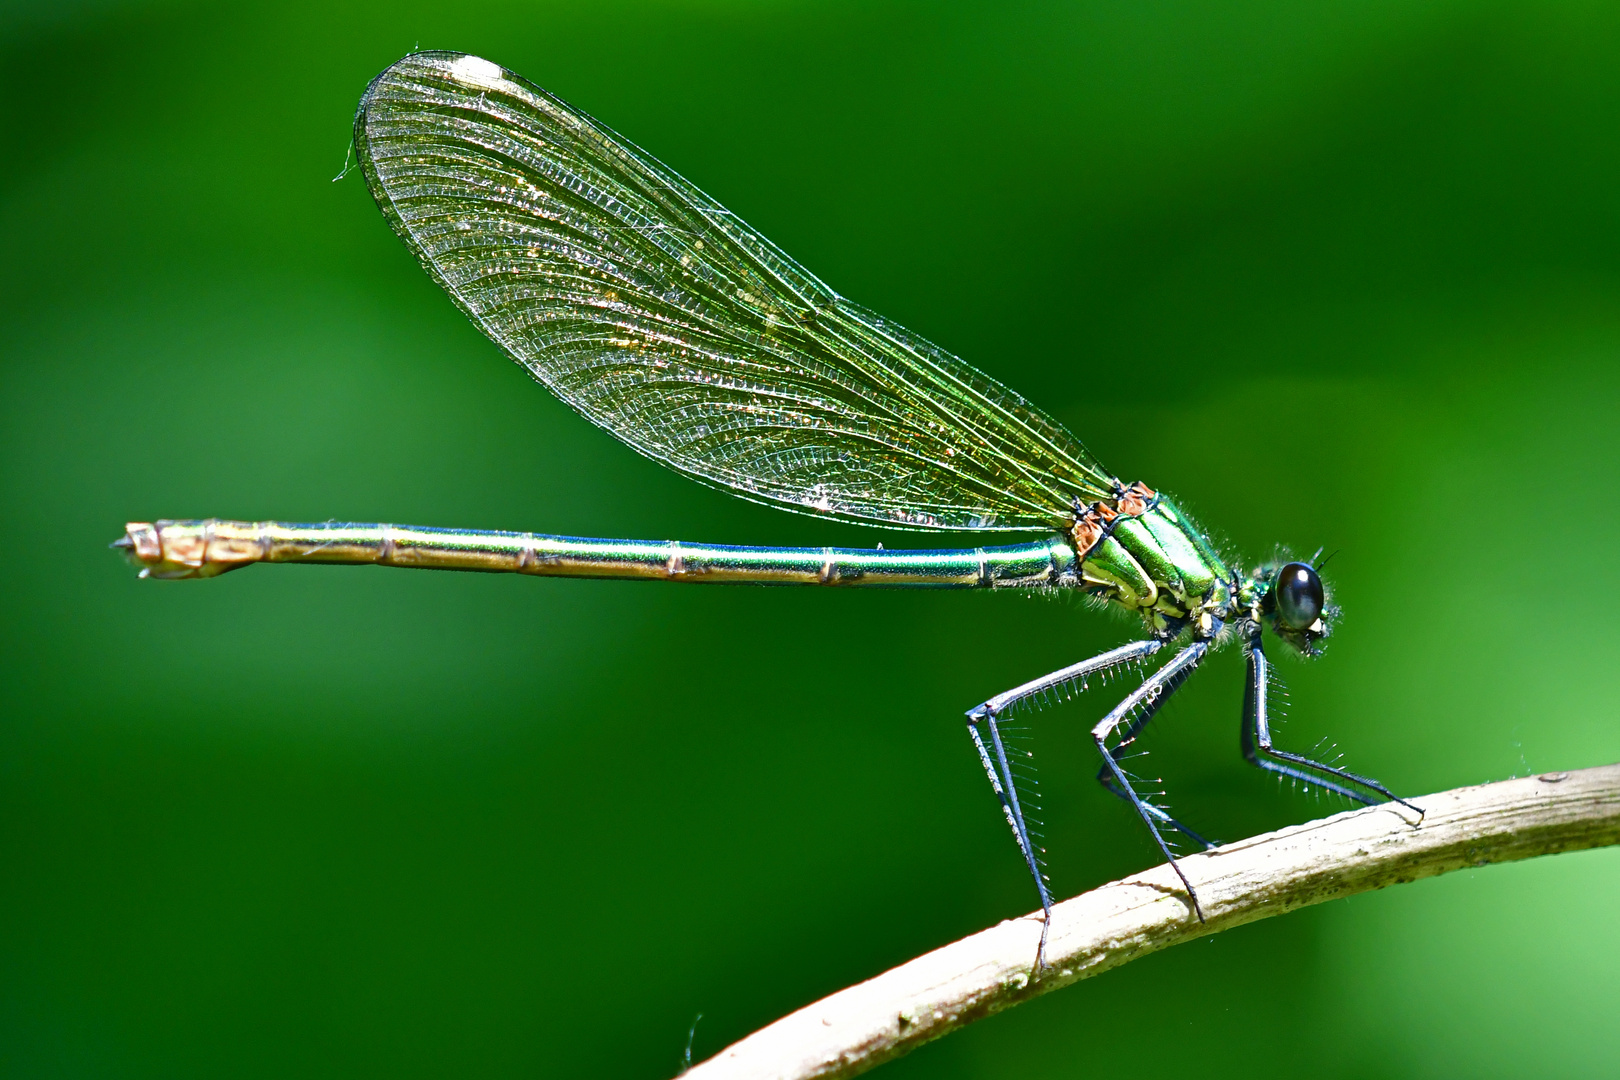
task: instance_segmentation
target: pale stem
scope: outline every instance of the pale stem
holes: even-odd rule
[[[1168,864],[1101,887],[1054,906],[1046,970],[1032,980],[1032,964],[1040,931],[1039,912],[979,932],[814,1003],[749,1036],[685,1073],[685,1080],[830,1078],[854,1076],[984,1017],[1164,948],[1298,908],[1456,870],[1620,843],[1620,768],[1619,764],[1456,789],[1411,800],[1425,811],[1422,823],[1394,803],[1364,808],[1254,837],[1185,858],[1179,863],[1198,892],[1208,922],[1200,926]]]

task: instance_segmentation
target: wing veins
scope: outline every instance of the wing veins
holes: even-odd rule
[[[495,65],[456,54],[426,53],[410,56],[373,81],[356,117],[356,143],[368,181],[391,224],[463,310],[534,376],[571,406],[636,449],[702,482],[785,508],[898,527],[1011,530],[1062,527],[1079,497],[1104,494],[1111,478],[1067,431],[1020,396],[920,337],[842,298],[715,200],[609,129]]]

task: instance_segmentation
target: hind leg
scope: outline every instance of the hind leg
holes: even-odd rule
[[[1052,901],[1019,799],[1016,781],[998,724],[1001,716],[1022,701],[1116,666],[1151,655],[1162,646],[1157,640],[1146,640],[1123,646],[1016,687],[992,698],[967,712],[967,726],[974,745],[1027,867],[1036,885],[1045,918],[1037,954],[1037,968],[1044,967],[1044,953],[1049,929]]]

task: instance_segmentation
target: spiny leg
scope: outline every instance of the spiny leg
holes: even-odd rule
[[[1121,733],[1115,744],[1116,759],[1120,750],[1133,743],[1143,728],[1156,717],[1160,707],[1168,695],[1161,695],[1140,707]],[[1219,845],[1202,836],[1170,815],[1165,809],[1144,800],[1141,805],[1164,826],[1175,829],[1208,851]],[[1118,785],[1106,761],[1097,771],[1096,780],[1106,790],[1125,801],[1132,801],[1126,791]]]
[[[1052,904],[1048,888],[1019,803],[1016,785],[994,714],[985,714],[976,719],[970,714],[968,728],[978,753],[1037,888],[1043,913],[1042,929],[1036,957],[1037,969],[1044,967],[1044,954],[1050,927]],[[988,729],[994,750],[993,756],[981,736],[978,725],[982,721]]]
[[[1147,639],[1122,646],[1053,672],[1004,692],[969,710],[967,714],[970,722],[988,715],[1003,715],[1019,703],[1032,697],[1055,690],[1060,691],[1076,682],[1083,682],[1087,676],[1100,673],[1119,665],[1142,659],[1155,653],[1162,647],[1162,641]]]
[[[1044,967],[1044,952],[1049,933],[1052,902],[1017,794],[1017,786],[1000,732],[997,720],[1010,709],[1030,697],[1064,688],[1093,674],[1151,655],[1161,647],[1161,642],[1149,639],[1123,646],[1054,672],[996,696],[968,711],[966,724],[991,784],[1037,888],[1043,911],[1043,926],[1037,953],[1037,969]],[[982,723],[991,737],[988,747],[980,731]]]
[[[1174,829],[1207,850],[1218,846],[1172,816],[1161,807],[1143,800],[1140,805],[1150,815],[1157,819],[1161,825]],[[1115,745],[1115,755],[1121,749],[1131,744],[1146,725],[1157,714],[1159,707],[1168,695],[1163,695],[1143,706],[1139,713],[1128,725]],[[1105,790],[1128,802],[1133,801],[1127,791],[1119,786],[1109,765],[1106,761],[1097,771],[1096,780]]]
[[[1159,821],[1161,825],[1174,829],[1207,850],[1211,850],[1220,845],[1217,841],[1209,840],[1172,816],[1161,807],[1149,802],[1143,801],[1140,808]],[[1096,776],[1098,783],[1106,790],[1125,801],[1131,802],[1130,795],[1117,784],[1109,766],[1105,763],[1099,770]]]
[[[1118,762],[1107,746],[1107,738],[1140,707],[1148,704],[1155,710],[1184,682],[1186,677],[1207,651],[1208,642],[1194,641],[1181,650],[1169,663],[1149,677],[1141,686],[1118,705],[1092,730],[1093,738],[1106,767],[1141,817],[1175,873],[1181,879],[1200,923],[1205,921],[1196,893],[1162,836],[1154,815],[1133,789]]]
[[[1245,650],[1248,664],[1241,743],[1244,757],[1256,766],[1344,796],[1368,806],[1378,802],[1368,791],[1413,810],[1422,820],[1424,810],[1396,796],[1376,780],[1297,754],[1276,749],[1273,745],[1269,728],[1269,708],[1270,664],[1263,650],[1259,628],[1255,627],[1248,634]],[[1348,784],[1358,785],[1367,791],[1357,791]],[[1344,784],[1317,773],[1339,778]]]

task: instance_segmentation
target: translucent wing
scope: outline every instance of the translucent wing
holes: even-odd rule
[[[693,185],[593,119],[491,62],[454,52],[409,55],[376,78],[362,98],[355,123],[356,150],[378,205],[427,270],[486,333],[563,401],[640,452],[694,478],[791,509],[909,528],[1006,530],[1061,527],[1073,520],[1073,502],[1109,495],[1112,480],[1071,434],[1022,398],[933,344],[844,299]]]

